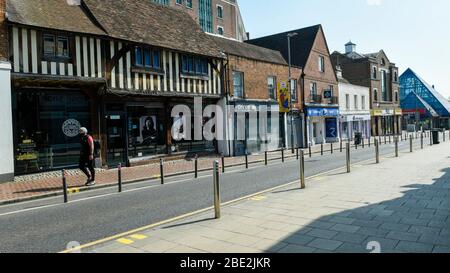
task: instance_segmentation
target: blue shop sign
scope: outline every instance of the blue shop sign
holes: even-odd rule
[[[307,108],[307,115],[311,117],[338,117],[339,115],[339,109],[337,108]]]

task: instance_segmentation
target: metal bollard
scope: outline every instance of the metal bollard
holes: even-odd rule
[[[392,142],[391,139],[392,141],[390,134],[389,137],[389,143],[393,143]]]
[[[296,160],[299,160],[299,148],[296,148]]]
[[[305,189],[306,188],[305,181],[305,165],[304,152],[305,151],[301,150],[300,159],[300,183],[301,189]]]
[[[283,164],[285,162],[284,153],[284,149],[286,148],[283,148],[281,149],[282,159]]]
[[[362,147],[364,150],[365,146],[365,140],[366,139],[362,138]]]
[[[321,156],[325,155],[324,154],[324,146],[322,142],[321,144]]]
[[[384,144],[387,144],[387,138],[385,134],[384,137]]]
[[[422,132],[420,137],[421,141],[421,149],[424,149],[424,140],[423,142],[424,139],[423,132]]]
[[[161,181],[161,185],[164,185],[164,163],[162,157],[160,160],[160,171]]]
[[[310,144],[309,146],[309,156],[311,159],[312,155],[312,149]]]
[[[220,209],[221,203],[220,194],[220,190],[219,171],[219,162],[216,160],[213,165],[213,169],[214,171],[213,175],[214,191],[214,201],[215,215],[215,219],[220,219],[221,217],[221,213]]]
[[[433,142],[432,135],[433,134],[429,133],[430,145],[431,146],[433,146]]]
[[[347,169],[347,173],[350,173],[351,172],[350,163],[351,165],[350,152],[350,146],[347,142],[346,149],[346,161]]]
[[[395,144],[395,157],[399,157],[398,143],[398,139],[396,139]]]
[[[376,163],[379,164],[380,162],[379,144],[378,140],[376,138],[375,140],[375,149]]]
[[[371,137],[369,137],[368,140],[368,147],[371,148]]]
[[[343,150],[343,143],[341,139],[340,144],[340,151],[342,154]]]
[[[68,191],[67,187],[66,172],[65,170],[62,170],[62,175],[63,191],[64,203],[68,203],[68,197],[67,195]]]
[[[225,158],[223,154],[222,155],[222,159],[221,157],[222,163],[222,173],[225,173],[225,167],[226,169],[225,162]]]
[[[119,163],[118,166],[118,192],[121,193],[122,191],[122,163]]]
[[[410,152],[413,153],[413,138],[414,137],[410,136]]]
[[[247,170],[249,168],[248,157],[248,152],[246,152],[245,155],[245,166]]]
[[[269,152],[265,151],[265,164],[267,167],[268,163],[268,153]]]
[[[331,154],[335,153],[334,152],[334,145],[333,144],[335,143],[331,142]]]
[[[198,178],[198,156],[196,153],[195,158],[194,168],[195,174],[195,178]]]

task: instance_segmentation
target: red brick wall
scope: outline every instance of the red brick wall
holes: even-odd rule
[[[323,95],[323,91],[329,89],[329,86],[333,86],[334,92],[332,96],[339,97],[338,88],[338,84],[333,65],[331,61],[329,50],[327,46],[325,38],[324,33],[320,30],[315,41],[305,68],[305,94],[307,101],[305,102],[309,102],[310,86],[311,82],[317,82],[317,95]],[[319,68],[319,56],[323,56],[325,61],[325,72],[321,72]]]
[[[0,0],[0,60],[8,60],[8,34],[5,16],[6,8],[6,0]]]
[[[243,72],[244,76],[244,91],[245,99],[269,100],[268,85],[268,81],[267,79],[270,75],[276,77],[277,83],[284,81],[288,82],[289,70],[287,65],[276,64],[253,60],[236,56],[230,55],[228,56],[229,62],[227,72],[225,89],[232,95],[234,94],[232,72],[235,71]],[[300,83],[301,69],[297,68],[292,68],[291,73],[293,78],[297,80],[298,85],[297,87],[299,102],[302,101]],[[296,107],[303,107],[300,102]]]

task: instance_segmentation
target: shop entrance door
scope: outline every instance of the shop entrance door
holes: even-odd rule
[[[109,113],[106,118],[107,145],[107,160],[108,166],[113,167],[117,166],[120,162],[122,165],[126,165],[127,161],[126,138],[125,113]]]

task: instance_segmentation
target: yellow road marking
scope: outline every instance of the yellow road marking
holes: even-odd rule
[[[72,188],[68,189],[68,191],[69,194],[79,193],[80,191],[80,189],[78,188]]]
[[[70,249],[59,252],[60,253],[70,253],[74,252],[90,247],[97,245],[120,238],[124,237],[160,226],[180,220],[212,210],[215,207],[211,206],[211,207],[206,208],[179,216],[166,220],[156,223],[145,226],[132,230],[105,238],[89,243]],[[280,189],[285,188],[292,185],[299,184],[299,181],[294,181],[278,186],[256,193],[245,196],[237,199],[222,203],[222,206],[226,206],[246,200],[250,198],[271,192]],[[341,167],[332,170],[308,177],[306,180],[312,180],[317,177],[323,176],[327,174],[335,172],[346,169],[346,167]],[[373,159],[369,159],[358,163],[361,164],[374,161]]]
[[[134,243],[134,241],[126,238],[121,238],[116,240],[117,242],[122,244],[129,245],[133,243]]]
[[[142,240],[147,238],[147,237],[146,235],[138,234],[132,234],[134,235],[130,235],[129,237],[137,240]]]
[[[250,200],[255,201],[261,201],[267,198],[266,196],[260,196],[262,195],[258,196],[255,196],[251,198],[250,199]]]

